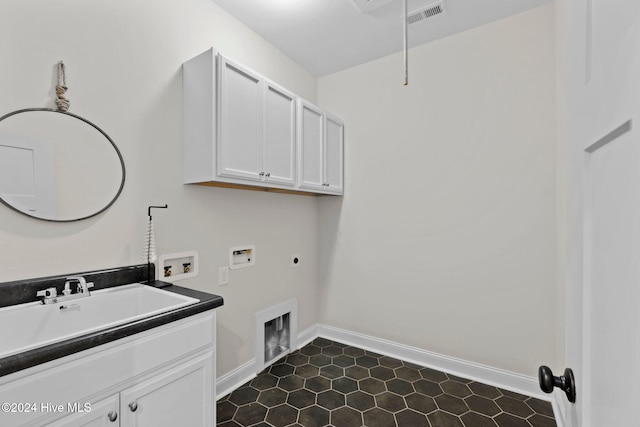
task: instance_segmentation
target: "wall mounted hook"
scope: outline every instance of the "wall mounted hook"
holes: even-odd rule
[[[151,218],[151,209],[164,209],[168,208],[168,204],[163,205],[165,206],[159,206],[153,205],[148,207],[148,217]]]

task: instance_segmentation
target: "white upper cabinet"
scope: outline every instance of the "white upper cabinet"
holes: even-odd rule
[[[299,115],[300,128],[299,133],[298,184],[299,188],[311,190],[321,193],[334,194],[343,194],[343,124],[341,120],[327,113],[304,100],[300,100]]]
[[[183,64],[183,182],[187,184],[192,183],[203,183],[215,181],[217,176],[216,172],[217,110],[217,51],[212,48]]]
[[[218,176],[222,177],[246,179],[257,181],[261,180],[261,167],[263,151],[263,112],[264,108],[263,95],[263,81],[261,77],[220,55],[219,78],[219,124],[218,128],[219,134],[217,158],[218,162]]]
[[[325,112],[324,130],[325,132],[325,145],[324,149],[325,161],[324,165],[326,190],[332,193],[343,194],[343,150],[344,126],[341,120]]]
[[[322,110],[301,99],[300,104],[299,118],[300,123],[299,146],[299,159],[298,164],[299,180],[298,184],[300,188],[321,191],[325,190],[324,182],[323,125],[324,118]]]
[[[268,81],[265,81],[264,136],[264,142],[262,170],[266,182],[290,186],[295,186],[295,160],[296,138],[296,96],[284,89]]]
[[[183,182],[223,186],[246,186],[295,192],[342,194],[342,168],[343,126],[341,121],[316,107],[300,99],[294,94],[253,71],[221,55],[213,48],[183,64],[184,118]]]

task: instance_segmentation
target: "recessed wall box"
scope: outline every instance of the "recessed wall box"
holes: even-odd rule
[[[233,270],[234,269],[249,267],[255,265],[255,245],[247,245],[243,246],[239,246],[230,248],[229,263],[229,268]]]
[[[172,282],[183,279],[195,277],[198,273],[198,253],[194,251],[187,252],[161,255],[158,262],[156,276],[158,280],[166,282]]]

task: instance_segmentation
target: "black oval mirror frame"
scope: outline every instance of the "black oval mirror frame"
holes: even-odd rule
[[[124,160],[120,151],[112,139],[99,127],[90,121],[82,117],[75,114],[55,109],[47,108],[27,108],[13,111],[0,117],[0,122],[5,119],[18,114],[30,112],[49,112],[61,114],[77,119],[87,124],[95,129],[107,139],[115,151],[119,159],[122,171],[122,177],[120,185],[116,194],[105,206],[94,213],[79,218],[69,219],[54,219],[44,218],[28,214],[28,213],[18,209],[0,197],[0,202],[13,210],[30,217],[41,220],[52,222],[72,222],[84,220],[98,215],[108,209],[119,197],[124,187],[126,174]]]

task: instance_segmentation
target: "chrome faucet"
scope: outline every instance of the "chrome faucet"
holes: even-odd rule
[[[77,282],[76,294],[88,294],[85,296],[90,296],[89,288],[93,287],[95,285],[91,282],[87,283],[85,278],[81,276],[71,276],[66,279],[65,286],[65,290],[67,290],[71,282]]]
[[[89,288],[91,288],[95,285],[91,282],[87,283],[85,278],[81,276],[71,276],[66,278],[63,291],[61,296],[57,296],[57,290],[54,286],[37,292],[38,297],[43,296],[42,304],[51,304],[90,296]],[[76,292],[72,294],[71,284],[77,281]]]

